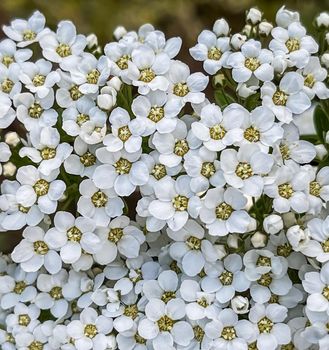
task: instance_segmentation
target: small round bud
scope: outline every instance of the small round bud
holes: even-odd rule
[[[263,222],[263,227],[266,233],[273,234],[275,234],[279,232],[283,229],[283,221],[280,215],[273,214],[266,217]]]
[[[107,85],[113,88],[117,91],[119,91],[122,85],[122,82],[120,78],[116,76],[112,78],[108,81]]]
[[[239,248],[238,247],[238,238],[239,238],[238,234],[229,234],[227,238],[227,243],[228,247],[235,249]]]
[[[98,45],[98,41],[97,36],[93,33],[89,34],[86,38],[87,42],[87,47],[90,49]]]
[[[231,306],[233,311],[237,314],[243,314],[248,313],[249,309],[249,301],[247,297],[245,297],[238,295],[231,300]]]
[[[259,33],[264,36],[268,36],[271,32],[273,28],[273,25],[271,23],[264,21],[259,24]]]
[[[16,147],[21,141],[20,138],[16,132],[12,131],[5,134],[5,142],[10,146]]]
[[[260,248],[265,247],[267,240],[267,236],[264,234],[258,231],[256,232],[255,232],[251,238],[251,242],[254,248]]]
[[[259,23],[261,23],[260,22],[262,18],[262,12],[256,8],[251,8],[247,13],[246,18],[247,22],[251,23],[251,24],[255,25]]]
[[[288,229],[286,235],[289,242],[292,247],[294,251],[299,251],[306,246],[306,245],[310,239],[309,237],[308,230],[304,230],[298,225],[294,225]]]
[[[243,98],[246,98],[256,93],[259,88],[259,86],[249,86],[245,83],[240,83],[238,86],[237,91],[238,95]]]
[[[213,32],[218,36],[227,36],[230,30],[229,26],[226,20],[222,18],[217,20],[216,21],[213,26]]]
[[[247,39],[247,37],[246,36],[239,33],[235,33],[231,38],[231,44],[234,49],[239,50],[242,45],[243,44],[244,44]]]
[[[327,153],[328,153],[326,147],[322,144],[318,144],[320,145],[315,145],[316,153],[317,158],[321,160],[322,160],[326,157]]]
[[[329,13],[327,12],[321,12],[316,18],[316,23],[317,27],[322,28],[329,28]]]
[[[328,69],[329,69],[329,52],[325,53],[321,56],[321,61],[324,66]]]
[[[116,27],[113,33],[114,36],[116,40],[120,40],[127,32],[127,31],[123,26],[119,26],[117,27]]]
[[[8,162],[2,165],[3,170],[3,174],[5,177],[9,177],[14,176],[15,172],[16,172],[17,168],[12,162]]]
[[[285,6],[282,6],[278,11],[276,15],[276,21],[277,25],[284,28],[288,28],[289,25],[294,22],[299,22],[300,18],[299,13],[285,9]]]
[[[97,96],[97,106],[103,110],[107,110],[108,111],[112,109],[116,103],[116,97],[117,93],[115,89],[109,86],[106,86],[101,89],[101,94]]]

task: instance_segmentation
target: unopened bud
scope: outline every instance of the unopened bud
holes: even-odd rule
[[[299,251],[304,248],[310,239],[308,234],[308,230],[304,230],[298,225],[294,225],[287,230],[287,234],[286,235],[289,242],[292,247],[294,251]]]
[[[261,21],[262,17],[262,12],[256,8],[251,8],[247,13],[246,18],[247,22],[248,22],[254,25],[258,24]]]
[[[120,26],[116,27],[113,34],[116,40],[120,40],[127,32],[127,31],[123,26]]]
[[[265,247],[267,240],[267,236],[264,234],[258,231],[254,233],[251,238],[251,242],[254,248],[260,248]]]
[[[263,222],[263,227],[266,233],[272,234],[276,234],[277,233],[283,229],[283,221],[280,215],[273,214],[266,217]]]
[[[231,306],[233,311],[237,314],[244,314],[248,312],[249,308],[249,301],[247,297],[240,296],[238,295],[231,300]]]
[[[17,133],[12,131],[13,132],[10,132],[6,133],[5,138],[5,142],[10,146],[16,147],[20,142],[20,138]]]

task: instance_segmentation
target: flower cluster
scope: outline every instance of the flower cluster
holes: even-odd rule
[[[328,349],[329,337],[329,162],[329,90],[327,85],[329,64],[329,14],[323,13],[315,20],[319,41],[307,34],[298,14],[282,7],[276,14],[275,26],[265,20],[258,9],[253,8],[246,13],[246,24],[240,33],[233,34],[224,18],[217,20],[212,29],[202,31],[190,53],[195,60],[202,62],[205,73],[191,72],[189,66],[176,59],[182,44],[180,37],[169,38],[149,24],[141,26],[137,32],[118,27],[114,34],[116,41],[99,48],[95,35],[80,35],[71,21],[61,21],[55,31],[46,26],[45,18],[38,10],[27,20],[16,19],[3,28],[7,38],[0,42],[0,131],[4,139],[0,143],[0,231],[21,231],[23,236],[10,255],[0,255],[0,348],[6,350],[86,350],[90,349],[105,350],[249,350]],[[301,129],[312,114],[316,132]],[[214,94],[204,93],[211,80]]]

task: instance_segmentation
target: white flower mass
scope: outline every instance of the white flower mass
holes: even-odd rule
[[[277,12],[275,24],[267,22],[258,8],[247,11],[245,27],[238,33],[232,33],[226,19],[218,19],[211,30],[203,30],[190,50],[191,57],[202,64],[205,72],[192,72],[187,64],[176,59],[183,41],[178,37],[168,38],[148,23],[134,32],[118,26],[114,34],[116,41],[106,44],[104,50],[98,45],[96,36],[78,34],[72,21],[61,21],[54,31],[47,27],[45,17],[37,10],[28,20],[16,19],[2,29],[7,37],[0,42],[0,229],[2,236],[20,230],[20,241],[10,254],[0,254],[0,348],[4,350],[149,350],[329,350],[329,136],[328,42],[329,14],[323,13],[314,21],[319,38],[308,36],[298,14],[283,7]],[[313,125],[306,135],[299,127],[303,112],[313,115]]]

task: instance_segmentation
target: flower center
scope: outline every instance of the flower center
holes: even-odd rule
[[[281,345],[281,350],[296,350],[296,349],[292,342],[288,343],[290,344]]]
[[[62,288],[58,286],[56,286],[52,288],[49,293],[51,297],[55,300],[59,300],[59,299],[63,298],[62,292]]]
[[[197,300],[197,304],[203,307],[204,308],[205,308],[209,305],[205,297],[203,297]]]
[[[313,75],[313,73],[312,75],[311,73],[307,75],[304,80],[304,84],[306,87],[313,88],[314,85],[316,81]]]
[[[82,114],[78,114],[76,120],[76,121],[79,126],[82,126],[85,122],[90,120],[90,119],[89,115],[88,115],[81,113]]]
[[[224,202],[222,202],[216,207],[215,211],[216,217],[217,219],[226,220],[230,217],[233,211],[233,208],[228,204]]]
[[[174,291],[167,291],[162,294],[161,299],[164,303],[168,303],[170,300],[175,299],[176,295]]]
[[[98,333],[97,328],[94,324],[87,324],[84,328],[84,335],[89,338],[91,339],[95,337]]]
[[[179,156],[183,156],[189,151],[189,147],[188,142],[184,139],[176,141],[174,148],[174,153]]]
[[[255,71],[261,64],[259,60],[257,58],[253,57],[249,57],[245,59],[245,67],[252,71]]]
[[[34,103],[29,107],[28,112],[29,116],[32,118],[36,119],[40,118],[43,112],[43,109],[39,103]]]
[[[46,180],[42,179],[39,179],[34,185],[33,187],[35,192],[38,197],[41,196],[46,195],[48,192],[49,188],[49,184]]]
[[[226,340],[232,340],[236,338],[236,333],[235,328],[231,326],[226,326],[228,327],[224,327],[221,333],[221,337]]]
[[[266,317],[264,317],[258,321],[257,326],[258,324],[258,328],[260,332],[261,333],[270,333],[273,327],[273,323],[270,319],[265,316]]]
[[[7,67],[9,67],[11,63],[12,64],[14,61],[14,57],[12,56],[6,55],[2,57],[2,63]]]
[[[6,79],[5,78],[1,84],[1,90],[5,93],[10,93],[14,85],[13,81],[7,78]]]
[[[164,111],[163,107],[153,106],[152,106],[149,113],[148,118],[149,119],[154,122],[156,123],[160,121],[164,116]]]
[[[89,167],[94,165],[96,162],[96,156],[90,152],[88,151],[81,156],[80,157],[80,161],[85,167]]]
[[[82,234],[80,230],[75,226],[74,226],[67,230],[67,237],[69,241],[77,242],[81,242],[80,241],[82,237]]]
[[[224,273],[223,271],[222,273],[219,277],[220,282],[224,285],[227,286],[227,285],[231,285],[233,281],[233,273],[229,271],[225,270],[224,269]]]
[[[322,242],[321,243],[322,248],[325,253],[329,253],[329,239],[326,240]]]
[[[205,332],[204,331],[200,326],[195,326],[194,328],[193,326],[194,337],[198,342],[202,342],[202,341],[204,337]]]
[[[25,30],[23,33],[23,40],[26,41],[30,41],[35,39],[36,37],[36,33],[34,31],[30,30]]]
[[[136,343],[140,344],[144,344],[145,345],[146,343],[146,339],[145,339],[142,337],[137,333],[136,333],[134,337],[136,342]]]
[[[39,255],[44,255],[48,253],[49,249],[47,244],[43,241],[35,241],[33,244],[34,248],[34,252]]]
[[[201,244],[202,240],[194,236],[190,236],[186,241],[186,244],[190,249],[195,250],[200,250],[201,248]]]
[[[151,82],[155,77],[156,76],[154,72],[151,68],[147,68],[140,71],[140,75],[139,80],[144,82],[147,83]]]
[[[60,43],[56,49],[56,52],[59,56],[63,58],[71,55],[72,54],[70,46],[64,43]]]
[[[159,180],[163,178],[163,177],[167,175],[166,167],[162,164],[155,164],[154,168],[153,168],[151,173],[155,179]]]
[[[324,287],[322,293],[322,294],[329,302],[329,285],[328,285]]]
[[[28,326],[31,320],[31,319],[28,314],[21,314],[20,316],[19,314],[18,320],[18,324],[22,326]]]
[[[216,47],[211,47],[208,51],[207,57],[209,58],[207,59],[215,60],[217,61],[221,58],[222,54],[220,50]]]
[[[128,68],[128,62],[130,61],[131,57],[128,55],[124,55],[122,56],[117,60],[119,61],[116,61],[117,66],[122,70],[124,70]]]
[[[112,228],[109,232],[108,236],[108,240],[116,244],[122,238],[124,234],[123,229],[121,228]]]
[[[318,197],[320,197],[321,185],[316,181],[312,181],[309,185],[309,191],[311,195]]]
[[[100,76],[100,72],[96,69],[94,69],[90,71],[87,75],[86,79],[89,84],[97,84],[98,80]]]
[[[292,185],[288,183],[285,183],[278,186],[278,191],[280,196],[286,199],[288,199],[292,196],[294,191],[293,192]]]
[[[215,174],[216,170],[214,163],[210,162],[204,162],[202,165],[201,171],[201,175],[202,175],[209,179],[209,178]]]
[[[19,295],[23,293],[23,292],[27,286],[27,284],[23,281],[19,281],[15,283],[15,286],[13,291],[15,292],[13,293],[19,294]]]
[[[176,95],[180,97],[184,97],[185,96],[189,93],[189,89],[186,83],[176,83],[173,88],[173,93]]]
[[[271,285],[272,279],[272,278],[269,273],[265,273],[267,274],[260,275],[262,276],[257,280],[258,284],[265,287],[269,287],[270,283]]]
[[[187,210],[188,206],[189,199],[185,196],[181,195],[176,195],[172,200],[173,207],[174,207],[176,211],[183,211]]]
[[[125,174],[129,174],[130,171],[132,166],[132,163],[126,159],[122,158],[120,158],[114,165],[115,168],[117,173],[121,175]]]
[[[258,350],[257,345],[257,344],[258,343],[254,342],[250,344],[248,344],[248,350]]]
[[[123,126],[118,129],[118,136],[120,139],[120,140],[124,142],[128,140],[132,134],[128,126],[126,125],[127,126]]]
[[[46,77],[44,75],[38,74],[36,75],[35,75],[32,81],[33,85],[37,87],[40,86],[44,85]]]
[[[73,101],[77,101],[83,94],[80,91],[78,86],[77,85],[73,85],[69,90],[70,96]]]
[[[245,180],[253,176],[253,172],[251,167],[249,163],[243,162],[239,162],[236,168],[235,172],[237,176],[244,180]]]
[[[99,190],[92,195],[91,200],[94,205],[96,208],[105,207],[108,201],[108,199],[107,195],[103,192]]]
[[[288,98],[288,95],[284,92],[280,90],[277,90],[273,95],[272,99],[275,105],[281,106],[285,106],[287,102]]]
[[[289,243],[285,243],[283,244],[278,246],[277,249],[277,254],[280,256],[287,257],[291,254],[292,250],[292,248],[290,244]]]
[[[138,308],[136,304],[131,304],[133,305],[129,305],[125,306],[123,314],[128,317],[129,317],[134,320],[138,315]]]
[[[28,350],[41,350],[45,347],[44,346],[41,342],[37,341],[33,341],[28,347]]]
[[[290,159],[290,153],[289,146],[286,144],[280,144],[279,148],[281,155],[283,159],[283,160],[287,160]]]
[[[298,39],[296,38],[289,38],[286,42],[285,44],[289,52],[292,52],[300,49],[300,43]]]
[[[46,147],[42,149],[40,153],[41,153],[41,155],[42,159],[46,160],[53,159],[56,155],[56,149],[51,148],[47,147]]]
[[[260,139],[260,132],[253,126],[249,126],[244,132],[244,138],[250,142],[258,142]]]
[[[164,332],[172,330],[174,323],[174,321],[166,315],[165,315],[161,317],[157,322],[159,329]]]
[[[8,342],[14,344],[15,344],[15,339],[11,333],[7,333],[6,336],[6,342]]]
[[[257,266],[262,266],[271,267],[271,259],[269,257],[263,256],[259,256],[256,263]]]
[[[271,296],[268,302],[271,303],[279,303],[279,296],[275,294],[271,294]]]
[[[30,207],[25,207],[21,205],[18,205],[18,210],[23,213],[25,213],[25,214],[29,212]]]
[[[226,130],[219,124],[217,124],[215,125],[209,129],[210,137],[215,140],[220,140],[225,136],[226,132]]]
[[[177,263],[178,262],[174,260],[170,263],[169,268],[170,266],[170,270],[174,271],[176,274],[180,274],[182,272]]]

